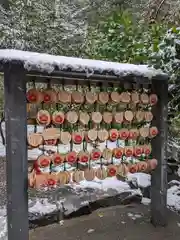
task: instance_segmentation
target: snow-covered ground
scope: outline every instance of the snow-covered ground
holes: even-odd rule
[[[138,193],[141,194],[140,190],[139,189],[135,190],[131,189],[128,183],[117,180],[115,177],[111,177],[113,178],[108,178],[104,180],[95,179],[95,180],[91,182],[86,180],[82,181],[79,185],[73,184],[75,185],[71,185],[74,189],[75,191],[79,189],[79,188],[83,189],[84,188],[91,188],[104,191],[105,192],[109,190],[109,189],[114,190],[118,193],[125,192],[130,192],[131,195],[134,195]],[[32,205],[32,200],[29,200],[29,212],[36,214],[37,213],[44,215],[44,214],[53,212],[53,211],[57,210],[57,205],[60,205],[60,201],[53,204],[48,202],[48,199],[44,198],[45,199],[36,199],[36,203],[35,204],[33,203]],[[0,210],[0,240],[2,240],[6,239],[6,233],[7,235],[6,227],[7,229],[6,216],[6,212],[5,207],[1,209]],[[67,211],[71,212],[75,209],[73,205],[71,210],[71,205]],[[87,203],[81,202],[81,206],[82,205]],[[132,176],[129,177],[132,178]],[[140,178],[142,177],[141,175]],[[91,197],[90,200],[91,202]]]
[[[100,189],[106,191],[109,189],[113,189],[119,192],[119,193],[125,191],[129,191],[133,194],[138,193],[136,192],[140,193],[140,189],[136,190],[132,190],[127,183],[123,182],[120,181],[115,178],[108,178],[104,180],[100,180],[96,179],[92,182],[82,181],[80,185],[73,185],[74,189],[90,187],[91,188],[95,188]],[[169,208],[174,210],[175,211],[180,211],[180,182],[176,181],[172,181],[171,186],[168,190],[167,199],[167,203]],[[36,203],[32,206],[31,205],[31,201],[29,201],[29,211],[32,213],[36,213],[38,212],[42,214],[52,212],[52,211],[57,209],[57,205],[49,203],[47,199],[37,199]],[[129,180],[137,180],[138,185],[142,187],[146,187],[150,186],[150,184],[151,178],[149,174],[140,173],[136,173],[134,174],[129,174],[128,177]],[[7,229],[6,216],[6,212],[5,207],[1,209],[0,210],[0,240],[3,240],[7,239],[6,234],[7,234],[6,227]],[[146,205],[150,204],[150,199],[146,198],[142,198],[142,203]]]

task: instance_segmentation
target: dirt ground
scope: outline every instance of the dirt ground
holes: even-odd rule
[[[82,216],[82,217],[64,221],[63,223],[55,224],[44,227],[38,228],[30,232],[30,240],[51,240],[49,239],[57,240],[61,239],[66,240],[95,240],[93,239],[102,240],[145,240],[143,239],[150,240],[160,239],[167,240],[179,240],[180,234],[180,217],[174,213],[169,211],[168,216],[169,220],[169,224],[166,228],[160,227],[156,228],[150,224],[150,212],[147,206],[141,205],[136,205],[129,207],[119,206],[97,210],[90,215]]]

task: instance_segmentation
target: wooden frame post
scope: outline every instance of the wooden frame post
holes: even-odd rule
[[[27,151],[27,145],[26,140],[27,134],[26,101],[26,76],[24,70],[20,65],[12,64],[8,64],[4,66],[4,81],[5,103],[5,115],[6,137],[6,152],[7,170],[7,208],[8,230],[8,240],[29,240],[28,219],[28,174]]]
[[[153,93],[157,94],[158,98],[158,103],[153,108],[154,121],[153,119],[152,124],[158,128],[159,133],[152,141],[152,156],[158,160],[158,165],[152,174],[151,185],[151,221],[154,226],[167,226],[167,215],[166,217],[167,211],[167,161],[166,157],[167,139],[167,130],[168,100],[168,81],[153,80],[152,85]]]

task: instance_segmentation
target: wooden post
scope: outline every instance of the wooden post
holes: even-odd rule
[[[26,112],[26,82],[25,73],[22,67],[18,65],[6,64],[4,72],[4,80],[5,102],[5,115],[6,137],[6,146],[7,176],[7,208],[8,230],[8,240],[29,240],[28,233],[28,178],[27,147],[26,143],[27,139]]]
[[[153,93],[156,93],[158,97],[158,103],[154,106],[152,111],[154,116],[154,120],[152,122],[152,126],[156,126],[159,130],[159,134],[152,140],[152,154],[154,159],[155,157],[158,161],[158,165],[152,174],[151,185],[151,221],[154,226],[167,226],[167,215],[166,217],[167,209],[167,161],[166,157],[167,139],[167,125],[168,105],[167,107],[168,99],[168,81],[153,80],[152,85]]]

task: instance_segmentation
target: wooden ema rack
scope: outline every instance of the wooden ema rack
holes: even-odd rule
[[[132,87],[127,89],[123,86],[115,86],[107,88],[92,86],[88,88],[76,85],[68,86],[64,86],[59,90],[51,86],[44,89],[39,89],[35,86],[27,90],[27,109],[30,123],[35,125],[34,132],[29,133],[27,138],[29,149],[38,148],[42,150],[42,154],[36,159],[33,170],[29,174],[29,186],[37,188],[49,186],[63,185],[72,182],[78,183],[83,180],[91,181],[96,177],[102,180],[107,177],[118,176],[125,178],[128,172],[150,172],[155,169],[157,165],[157,160],[152,156],[151,140],[158,135],[158,131],[157,127],[152,125],[153,115],[151,108],[158,103],[158,97],[149,89],[142,88],[138,90]],[[38,133],[37,129],[38,124],[43,127],[43,131]],[[49,146],[49,150],[45,151],[47,146]]]

